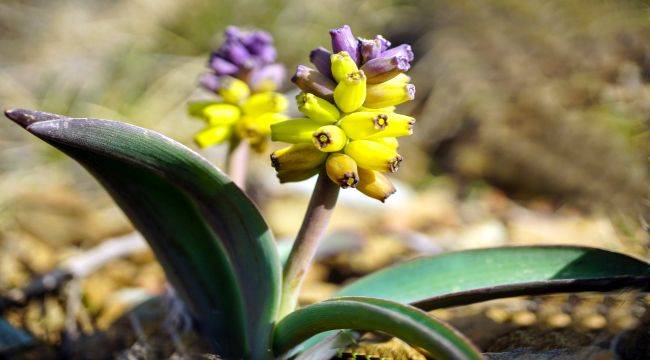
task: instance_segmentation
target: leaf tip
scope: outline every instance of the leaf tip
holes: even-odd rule
[[[31,125],[35,123],[49,120],[66,118],[64,116],[55,114],[49,113],[33,110],[17,108],[11,108],[4,111],[6,117],[10,119],[22,127],[26,129]]]

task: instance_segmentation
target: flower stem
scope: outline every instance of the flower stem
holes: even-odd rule
[[[241,140],[236,143],[230,143],[226,162],[226,166],[228,174],[235,184],[245,191],[248,161],[249,155],[249,145],[247,140]]]
[[[336,203],[339,191],[339,187],[329,179],[324,168],[319,175],[300,229],[286,263],[284,267],[282,297],[279,314],[281,318],[293,311],[297,305],[299,293],[306,274],[314,258],[316,251],[325,232],[330,218]]]

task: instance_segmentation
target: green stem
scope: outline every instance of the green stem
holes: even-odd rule
[[[246,181],[248,161],[250,149],[249,148],[249,144],[247,140],[241,140],[237,143],[231,142],[230,145],[226,161],[227,172],[232,181],[243,190],[246,191]]]
[[[302,223],[301,227],[285,265],[283,275],[282,296],[279,315],[280,319],[295,310],[298,302],[298,296],[306,274],[314,258],[316,251],[325,232],[330,218],[336,203],[339,191],[339,187],[329,179],[324,168],[319,175]]]

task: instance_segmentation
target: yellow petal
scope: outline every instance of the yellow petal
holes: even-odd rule
[[[187,110],[189,115],[191,116],[204,118],[203,109],[208,106],[211,105],[218,104],[219,102],[215,100],[196,100],[198,101],[193,101],[188,103],[187,106]]]
[[[247,84],[241,80],[233,77],[228,76],[224,76],[220,78],[220,87],[217,92],[223,99],[225,101],[232,104],[238,104],[245,99],[250,95],[250,90]]]
[[[411,135],[413,131],[413,126],[416,120],[411,117],[394,113],[366,112],[354,112],[342,118],[338,124],[345,132],[350,139],[371,139],[385,137],[397,137]]]
[[[209,127],[201,131],[195,135],[194,140],[197,145],[201,148],[205,148],[211,146],[221,143],[227,139],[228,139],[231,134],[232,130],[232,126],[215,126],[213,127]]]
[[[315,147],[321,151],[326,152],[333,152],[340,151],[345,146],[347,142],[347,138],[344,131],[340,127],[333,125],[326,125],[319,128],[313,133],[312,138],[313,143]]]
[[[322,125],[312,120],[305,118],[299,118],[297,119],[292,119],[276,123],[271,126],[271,137],[273,141],[281,141],[291,143],[311,143],[313,133]]]
[[[287,99],[281,94],[273,92],[264,92],[262,93],[254,94],[244,101],[242,105],[243,113],[249,116],[255,116],[267,113],[277,113],[284,112],[288,105]]]
[[[379,84],[368,85],[366,98],[363,106],[369,108],[379,108],[397,105],[414,99],[415,95],[415,88],[412,84],[408,83],[409,77],[403,74],[401,74],[390,80]]]
[[[287,170],[303,170],[316,168],[324,162],[328,154],[320,151],[311,144],[296,144],[276,151],[271,154],[271,158],[272,164],[276,171]]]
[[[334,100],[339,109],[347,113],[353,112],[363,105],[366,98],[366,78],[363,71],[357,71],[348,74],[339,82],[334,91]]]
[[[344,153],[352,157],[357,163],[359,167],[384,172],[395,172],[398,170],[402,157],[393,149],[374,141],[368,140],[356,140],[348,143],[344,151]]]
[[[303,93],[305,92],[299,94],[296,98],[299,111],[300,111],[312,120],[325,124],[331,124],[337,121],[340,117],[340,113],[336,106],[324,99],[318,97],[310,93]]]
[[[233,123],[239,119],[241,115],[240,109],[236,106],[229,104],[221,103],[207,106],[202,110],[203,116],[208,122],[211,126],[215,126],[228,125]]]
[[[396,191],[394,186],[387,176],[386,176],[380,172],[361,168],[358,168],[359,177],[359,181],[356,187],[359,191],[368,196],[374,198],[383,202]]]
[[[380,137],[382,138],[371,139],[371,141],[377,142],[385,146],[394,150],[398,150],[399,144],[397,138],[393,137]]]
[[[359,180],[356,162],[349,156],[341,153],[334,153],[329,156],[326,162],[326,171],[329,178],[334,182],[342,187],[342,188],[355,187]]]
[[[349,74],[355,72],[359,70],[355,62],[349,55],[346,51],[342,51],[334,55],[333,53],[330,57],[332,74],[336,82],[340,82]]]
[[[271,125],[288,119],[286,115],[275,113],[266,113],[258,116],[243,116],[237,124],[236,126],[238,135],[242,138],[253,139],[260,139],[268,137],[271,132]]]

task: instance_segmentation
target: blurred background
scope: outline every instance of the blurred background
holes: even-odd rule
[[[195,81],[206,68],[207,55],[218,45],[226,25],[262,28],[274,36],[280,59],[292,71],[299,63],[307,63],[310,49],[329,44],[328,29],[349,23],[356,35],[366,37],[381,33],[395,44],[411,43],[417,59],[411,73],[417,88],[416,101],[401,110],[417,117],[416,134],[402,142],[405,161],[396,177],[399,192],[382,205],[345,191],[333,220],[329,242],[345,246],[320,260],[303,295],[303,303],[324,299],[343,282],[389,264],[421,254],[476,247],[534,243],[591,245],[621,251],[648,259],[650,204],[650,8],[646,1],[392,0],[362,1],[332,0],[308,1],[100,0],[1,0],[0,5],[0,106],[31,108],[73,116],[115,119],[153,129],[195,148],[191,137],[203,124],[186,116],[185,102],[199,95]],[[104,241],[133,232],[129,222],[95,181],[77,164],[8,121],[0,121],[0,293],[24,285],[35,275],[56,269],[64,260]],[[84,334],[105,329],[135,304],[164,291],[164,276],[150,253],[143,251],[127,258],[115,260],[79,282],[77,293],[84,312],[74,321]],[[280,187],[265,154],[252,161],[251,192],[280,240],[295,236],[311,188],[307,183]],[[475,311],[499,323],[540,322],[555,328],[597,329],[633,327],[638,319],[638,299],[627,301],[621,316],[592,309],[579,316],[564,310],[542,316],[530,302],[497,304]],[[7,318],[51,344],[60,342],[69,315],[68,300],[54,297],[8,313]],[[203,154],[218,165],[222,162],[223,149],[213,149]],[[453,314],[441,312],[439,316],[453,319]]]

